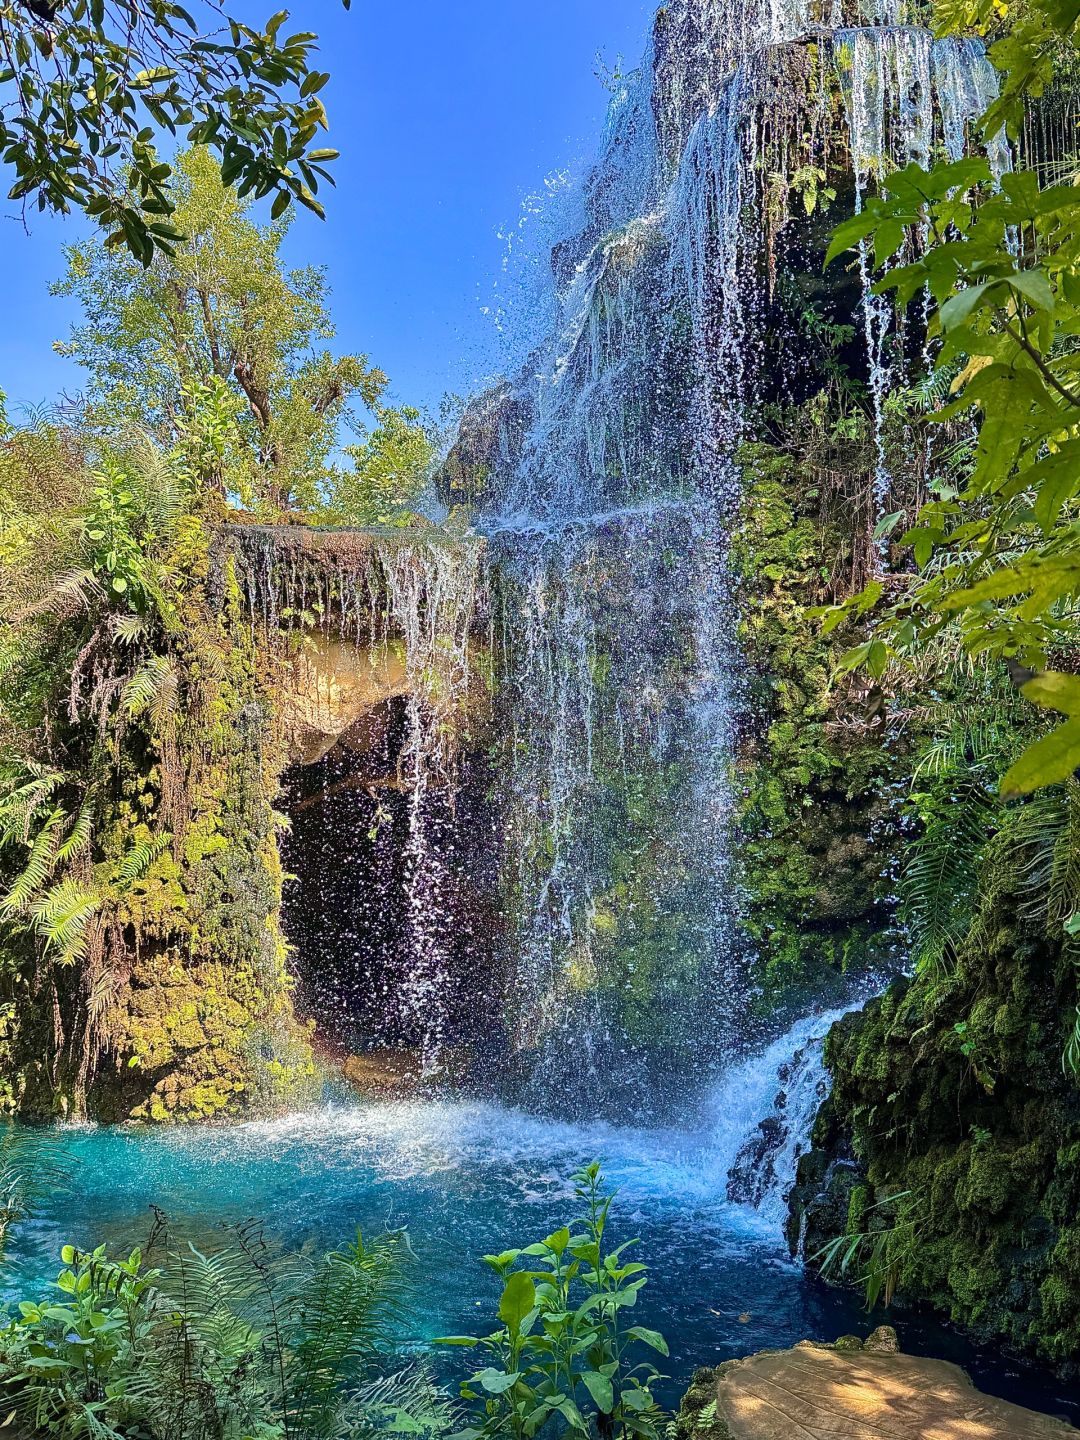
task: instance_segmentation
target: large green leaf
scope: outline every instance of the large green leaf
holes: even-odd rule
[[[536,1304],[536,1286],[531,1276],[527,1272],[518,1271],[509,1276],[501,1296],[498,1309],[499,1318],[512,1331],[517,1332]]]
[[[1002,795],[1011,796],[1030,793],[1037,789],[1069,779],[1080,765],[1080,719],[1071,719],[1027,748],[1007,771],[1001,782]]]
[[[602,1413],[609,1414],[614,1406],[614,1391],[611,1379],[597,1371],[587,1371],[582,1376],[582,1381],[588,1390],[594,1402]]]
[[[1021,686],[1023,695],[1037,705],[1059,711],[1071,717],[1080,716],[1080,676],[1048,670]]]

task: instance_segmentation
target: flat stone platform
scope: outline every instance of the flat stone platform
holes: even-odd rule
[[[703,1440],[1049,1440],[1053,1437],[1080,1437],[1080,1432],[1065,1421],[1042,1415],[976,1391],[963,1369],[946,1361],[907,1356],[884,1349],[835,1348],[804,1342],[791,1350],[761,1353],[724,1364],[717,1371],[698,1375],[681,1412],[678,1434]]]

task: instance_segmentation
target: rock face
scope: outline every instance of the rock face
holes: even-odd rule
[[[315,629],[304,633],[301,643],[290,658],[288,675],[281,691],[281,715],[297,761],[304,765],[317,763],[347,732],[371,715],[384,712],[385,702],[407,694],[410,687],[403,645],[356,645],[350,641]]]
[[[680,1440],[898,1440],[1039,1440],[1080,1435],[1070,1424],[979,1393],[961,1368],[946,1361],[899,1355],[894,1332],[883,1326],[863,1344],[851,1336],[831,1347],[804,1342],[790,1350],[760,1353],[698,1374],[680,1409],[675,1431]]]

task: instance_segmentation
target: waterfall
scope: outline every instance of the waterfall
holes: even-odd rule
[[[725,1161],[728,1199],[753,1211],[779,1234],[788,1217],[787,1198],[795,1182],[798,1158],[810,1148],[811,1131],[818,1111],[829,1090],[829,1075],[824,1063],[824,1044],[828,1031],[851,1007],[802,1018],[758,1055],[735,1064],[716,1085],[709,1102],[713,1119],[712,1144]]]
[[[806,132],[828,165],[828,87],[841,103],[857,206],[891,166],[929,160],[934,143],[962,146],[989,93],[985,56],[976,44],[935,45],[928,31],[905,23],[893,0],[871,14],[807,0],[674,0],[660,14],[640,69],[618,80],[598,158],[580,188],[571,228],[553,244],[548,291],[536,304],[555,321],[498,400],[501,438],[517,428],[518,442],[488,449],[480,520],[495,619],[504,867],[513,986],[506,1000],[513,1043],[529,1057],[537,1098],[556,1096],[560,1109],[595,1106],[606,1096],[638,1119],[679,1090],[657,1075],[699,1078],[738,1047],[746,995],[745,956],[732,898],[730,773],[739,705],[738,612],[728,560],[728,538],[740,497],[739,446],[750,432],[756,377],[768,362],[763,191],[802,103]],[[862,254],[866,365],[878,420],[878,504],[889,486],[880,424],[883,399],[898,369],[896,322],[890,303],[873,295],[871,264]],[[806,96],[792,101],[785,64],[805,77]],[[820,59],[800,64],[809,45]]]
[[[415,1037],[425,1072],[438,1073],[446,1044],[454,879],[449,861],[462,739],[480,681],[473,658],[474,636],[480,617],[480,543],[473,536],[454,541],[442,535],[340,533],[237,526],[233,539],[239,561],[238,576],[253,629],[258,631],[264,652],[276,656],[285,682],[332,705],[333,695],[318,696],[319,687],[334,689],[335,676],[320,676],[308,657],[332,636],[353,640],[361,670],[371,668],[370,712],[397,698],[404,707],[403,733],[397,751],[384,757],[391,773],[366,785],[372,797],[370,839],[378,846],[380,827],[391,818],[379,796],[393,790],[405,799],[405,834],[400,856],[385,852],[376,872],[376,897],[357,896],[359,903],[379,909],[404,904],[393,965],[397,981],[383,999],[382,1024]],[[320,903],[320,922],[338,929],[353,944],[356,970],[365,973],[364,939],[355,915],[334,913],[334,903]],[[334,871],[351,862],[350,848],[341,837],[327,833],[323,864]],[[392,894],[387,871],[392,864],[401,866],[403,895]],[[326,1034],[338,1029],[332,1016],[321,1016]],[[316,936],[299,936],[313,950],[320,948]],[[379,692],[379,678],[384,672],[394,677]]]
[[[867,191],[893,170],[913,162],[927,167],[937,132],[950,159],[961,158],[969,144],[969,130],[997,94],[996,74],[978,39],[950,39],[934,42],[927,29],[890,23],[871,27],[835,28],[830,42],[845,104],[855,192],[855,210],[861,211]],[[866,241],[858,247],[864,331],[875,422],[877,462],[874,487],[876,520],[885,514],[890,485],[884,439],[884,401],[896,381],[904,379],[902,350],[892,298],[874,293],[875,272]],[[986,152],[996,179],[1011,165],[1010,149],[1002,132],[989,141]]]
[[[799,164],[839,181],[837,155],[847,154],[856,207],[891,167],[963,149],[992,91],[992,70],[975,42],[934,42],[926,30],[906,23],[898,0],[673,0],[659,14],[640,68],[616,80],[597,160],[580,185],[555,184],[561,227],[530,210],[531,231],[551,247],[548,262],[529,271],[528,302],[501,316],[517,358],[507,377],[468,412],[446,474],[474,502],[475,534],[326,537],[251,530],[241,546],[240,580],[253,624],[292,654],[331,631],[397,658],[401,737],[392,760],[394,846],[381,847],[382,806],[364,811],[380,856],[384,908],[403,895],[380,984],[386,1010],[420,1047],[426,1071],[437,1074],[461,1027],[450,1018],[453,998],[483,987],[500,992],[494,1051],[510,1045],[521,1085],[534,1102],[574,1114],[607,1109],[640,1121],[696,1103],[709,1075],[742,1051],[750,992],[731,863],[733,771],[740,715],[739,606],[727,551],[741,496],[739,447],[753,435],[762,376],[783,382],[799,362],[769,352],[777,247]],[[483,798],[467,797],[497,842],[497,919],[474,947],[466,982],[456,971],[453,897],[469,877],[460,853],[463,735],[478,686],[490,694],[491,730],[473,749],[483,752]],[[883,509],[889,485],[881,426],[883,398],[903,366],[898,317],[874,291],[867,252],[860,259],[868,380],[878,420],[877,503]],[[353,920],[358,972],[364,968],[362,925]],[[1008,162],[1003,140],[990,143],[996,170]]]

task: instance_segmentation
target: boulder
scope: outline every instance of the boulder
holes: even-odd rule
[[[846,1336],[844,1345],[822,1345],[804,1342],[787,1351],[767,1351],[721,1365],[717,1370],[699,1372],[681,1407],[674,1431],[679,1440],[1051,1440],[1080,1434],[1066,1421],[1042,1415],[977,1391],[962,1368],[942,1360],[900,1355],[894,1330],[883,1325],[861,1345]]]

